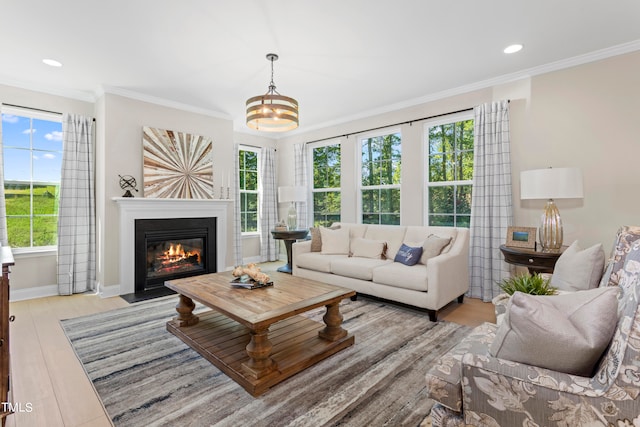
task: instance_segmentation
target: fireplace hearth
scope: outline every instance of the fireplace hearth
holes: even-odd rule
[[[216,272],[216,217],[208,218],[181,218],[135,219],[135,262],[135,291],[136,299],[143,299],[145,294],[153,295],[165,292],[164,282],[168,280]]]

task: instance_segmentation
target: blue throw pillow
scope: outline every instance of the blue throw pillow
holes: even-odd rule
[[[395,262],[399,262],[403,264],[408,266],[412,266],[419,262],[423,251],[423,247],[410,247],[403,243],[396,255],[394,259]]]

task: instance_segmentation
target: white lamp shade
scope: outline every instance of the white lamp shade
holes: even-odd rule
[[[541,169],[522,171],[520,175],[520,199],[556,199],[579,198],[583,198],[583,182],[581,170],[577,168],[549,168],[545,169]]]
[[[280,203],[291,202],[301,202],[306,200],[306,188],[301,186],[284,186],[282,187],[278,187],[278,200]]]

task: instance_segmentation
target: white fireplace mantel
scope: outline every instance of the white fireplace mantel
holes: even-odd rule
[[[112,197],[112,199],[118,206],[120,214],[120,240],[119,245],[120,295],[134,293],[135,269],[135,256],[134,252],[135,238],[135,219],[187,218],[216,217],[216,261],[218,271],[224,268],[227,243],[227,212],[229,204],[234,200],[222,199],[171,199]]]

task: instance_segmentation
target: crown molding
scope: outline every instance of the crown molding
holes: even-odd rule
[[[148,103],[176,109],[226,120],[234,120],[230,115],[213,110],[206,109],[187,104],[145,94],[112,86],[102,85],[96,92],[96,98],[100,98],[106,94],[112,94]]]
[[[415,98],[386,106],[361,112],[344,118],[307,127],[303,130],[295,130],[287,133],[287,136],[304,133],[374,116],[388,113],[447,98],[520,80],[593,62],[633,52],[640,50],[640,39],[630,42],[572,57],[493,78]]]
[[[51,88],[52,87],[32,82],[25,82],[0,76],[0,84],[8,86],[47,94],[87,102],[93,103],[96,101],[96,97],[94,93],[90,91],[85,91],[70,89]]]

